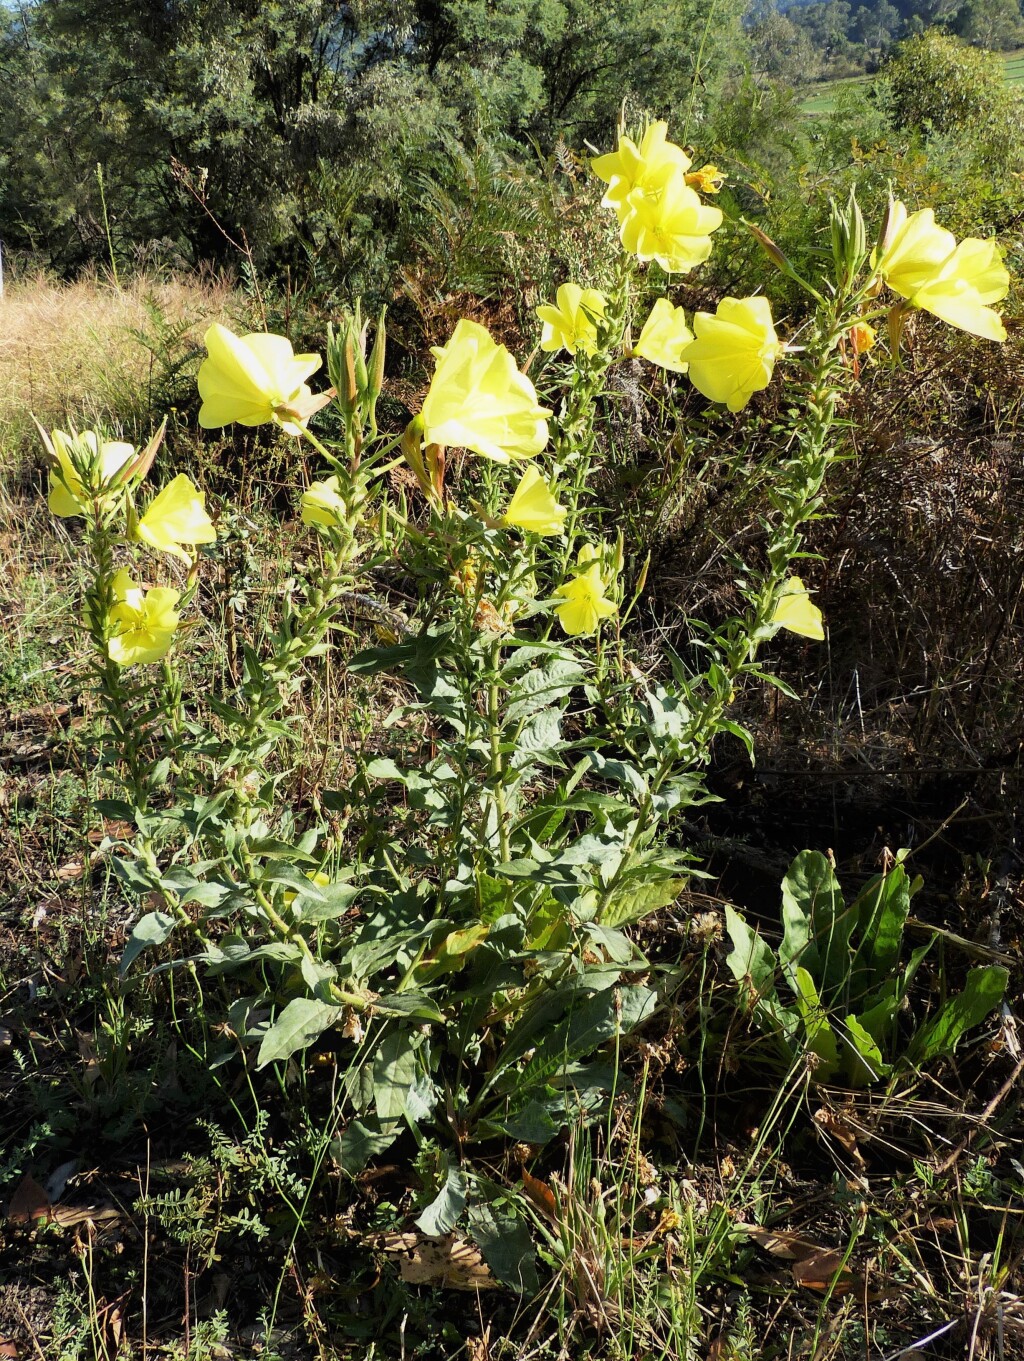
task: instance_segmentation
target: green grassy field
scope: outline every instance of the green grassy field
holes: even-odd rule
[[[801,102],[802,111],[810,117],[817,118],[831,114],[835,108],[838,96],[845,89],[857,86],[869,87],[873,78],[868,76],[854,76],[821,83],[810,88]],[[1024,83],[1024,47],[1003,54],[1007,83],[1013,85]]]

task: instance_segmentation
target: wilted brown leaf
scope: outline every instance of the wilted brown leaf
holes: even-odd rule
[[[411,1284],[438,1286],[453,1289],[473,1291],[497,1288],[499,1283],[484,1262],[478,1248],[453,1235],[442,1238],[432,1238],[417,1232],[397,1232],[373,1236],[366,1241],[392,1256],[397,1257],[402,1280]]]
[[[534,1177],[523,1167],[521,1173],[525,1191],[531,1202],[550,1220],[557,1222],[557,1207],[554,1193],[546,1183]]]
[[[14,1223],[30,1223],[34,1221],[48,1222],[52,1215],[51,1203],[45,1191],[31,1176],[26,1174],[22,1179],[15,1191],[8,1206],[7,1218]]]

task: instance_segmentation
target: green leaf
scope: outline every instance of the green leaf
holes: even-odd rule
[[[849,1047],[844,1055],[843,1066],[853,1087],[864,1087],[889,1075],[891,1068],[884,1060],[878,1045],[866,1026],[856,1017],[848,1015],[840,1028],[842,1036]]]
[[[111,860],[116,875],[128,888],[138,894],[148,894],[159,888],[159,876],[142,860],[128,860],[116,855]]]
[[[122,977],[136,958],[146,950],[160,946],[168,940],[177,925],[177,920],[173,915],[158,911],[154,911],[143,916],[135,926],[125,948],[118,971]]]
[[[851,907],[858,925],[859,943],[851,974],[851,1005],[856,1006],[864,996],[878,989],[892,976],[899,962],[905,925],[910,910],[911,886],[903,864],[897,864],[887,874],[874,877],[863,889]]]
[[[543,665],[527,671],[509,689],[506,701],[505,724],[511,728],[542,710],[559,711],[558,702],[567,699],[573,688],[582,682],[585,672],[575,659],[555,657]]]
[[[826,1005],[831,1003],[850,978],[851,964],[849,942],[855,919],[854,911],[846,909],[840,888],[831,865],[825,856],[815,851],[803,851],[794,859],[782,884],[784,936],[779,953],[791,985],[795,982],[792,965],[804,968],[813,979]]]
[[[343,1008],[308,997],[299,997],[290,1001],[264,1035],[260,1048],[257,1061],[259,1067],[288,1058],[292,1054],[314,1042],[321,1034],[335,1024],[342,1014]]]
[[[500,1282],[522,1294],[532,1295],[540,1288],[536,1267],[536,1251],[527,1226],[522,1220],[498,1213],[491,1205],[481,1204],[471,1207],[468,1215],[470,1228],[485,1261]]]
[[[377,1115],[383,1124],[400,1120],[406,1112],[408,1094],[415,1081],[417,1072],[417,1060],[414,1037],[408,1030],[393,1028],[385,1037],[378,1050],[373,1063],[373,1083]]]
[[[796,1004],[804,1025],[805,1043],[808,1050],[817,1056],[820,1061],[814,1071],[814,1079],[819,1082],[826,1082],[839,1071],[841,1065],[836,1038],[826,1015],[813,979],[807,969],[797,965],[795,970]]]
[[[293,914],[304,922],[322,922],[332,920],[346,913],[351,905],[359,894],[368,891],[362,887],[344,883],[333,883],[316,887],[315,894],[304,889],[299,891],[292,906]]]
[[[935,1016],[916,1033],[908,1049],[907,1059],[914,1064],[922,1064],[940,1056],[951,1055],[966,1032],[980,1024],[1002,1001],[1009,975],[1006,969],[996,964],[970,969],[963,990],[946,1001]]]
[[[639,920],[673,903],[686,886],[687,880],[679,878],[674,879],[650,880],[638,884],[627,881],[616,890],[600,917],[601,925],[616,927]]]
[[[752,931],[742,916],[731,906],[725,905],[726,929],[733,946],[726,962],[736,980],[741,986],[741,1004],[747,1012],[761,999],[776,995],[775,978],[778,961],[774,953],[757,931]],[[757,995],[751,998],[750,989]]]
[[[386,1128],[374,1117],[351,1120],[339,1137],[331,1141],[330,1150],[331,1155],[345,1173],[354,1177],[364,1169],[368,1161],[386,1151],[395,1141],[401,1127],[396,1123]]]
[[[444,1236],[453,1230],[466,1205],[468,1190],[468,1177],[461,1168],[450,1166],[445,1181],[437,1195],[414,1222],[422,1232],[432,1237]]]
[[[505,744],[510,755],[510,768],[518,770],[536,761],[556,763],[559,753],[565,745],[561,733],[561,710],[550,708],[534,714],[516,736],[514,743]]]
[[[640,985],[605,989],[576,1004],[566,1018],[551,1032],[538,1041],[535,1053],[520,1074],[513,1075],[513,1084],[519,1091],[528,1092],[556,1077],[572,1062],[587,1056],[617,1036],[628,1034],[652,1015],[656,1004],[656,992]]]
[[[504,1118],[493,1117],[487,1121],[488,1130],[480,1132],[487,1138],[492,1129],[517,1142],[540,1146],[547,1142],[556,1135],[560,1126],[552,1117],[547,1108],[535,1099],[530,1099],[522,1109]]]

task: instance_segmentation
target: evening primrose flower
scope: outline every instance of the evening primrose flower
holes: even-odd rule
[[[806,588],[800,577],[792,575],[784,584],[772,620],[774,624],[796,634],[818,641],[824,641],[823,618],[820,609],[811,601]]]
[[[775,332],[768,299],[758,296],[743,299],[725,298],[720,301],[714,315],[702,312],[696,313],[693,322],[696,338],[683,352],[681,358],[689,365],[688,376],[698,390],[711,400],[725,403],[730,411],[736,412],[744,407],[752,394],[766,387],[771,379],[776,360],[784,349]]]
[[[634,355],[642,357],[668,370],[678,373],[685,373],[688,366],[681,358],[682,352],[695,338],[686,324],[684,309],[673,305],[667,298],[662,297],[656,301],[633,350]]]
[[[72,446],[77,442],[78,446],[88,448],[92,456],[96,473],[96,491],[109,481],[135,456],[136,450],[131,444],[118,441],[101,441],[96,432],[87,429],[74,437],[55,429],[49,436],[49,444],[57,461],[57,468],[50,470],[48,504],[52,513],[63,518],[85,515],[94,500],[93,493],[84,483],[72,459]]]
[[[868,322],[858,321],[850,329],[849,335],[854,353],[858,355],[867,353],[875,346],[877,339],[876,331]]]
[[[561,597],[563,602],[555,607],[555,612],[565,633],[570,636],[588,636],[596,633],[601,620],[616,614],[616,605],[606,596],[606,585],[601,562],[592,546],[587,545],[581,550],[578,561],[584,570],[555,589],[555,595]]]
[[[572,356],[579,350],[588,355],[593,355],[597,348],[597,333],[596,318],[604,315],[606,304],[605,296],[596,289],[582,289],[579,285],[570,282],[559,286],[556,296],[557,305],[545,304],[537,307],[537,315],[543,324],[541,350],[552,352],[564,348]]]
[[[714,164],[709,163],[692,172],[685,175],[685,180],[688,185],[701,193],[717,195],[721,190],[725,179],[724,173]]]
[[[340,484],[338,476],[330,476],[324,481],[313,482],[300,498],[301,517],[304,524],[334,527],[346,519],[347,513],[346,503],[340,495]]]
[[[321,366],[321,357],[311,354],[294,355],[291,343],[285,337],[269,334],[250,334],[240,337],[216,322],[204,335],[208,356],[199,369],[198,384],[203,403],[198,418],[202,428],[217,428],[233,423],[251,426],[274,422],[291,435],[303,434],[305,417],[301,415],[312,399],[311,391],[305,380]]]
[[[160,551],[172,554],[187,562],[191,560],[190,555],[184,551],[183,545],[193,547],[199,544],[216,542],[216,530],[205,509],[205,494],[200,492],[186,475],[180,473],[157,495],[135,527],[134,537]]]
[[[935,275],[954,251],[956,243],[953,234],[935,223],[933,209],[927,208],[910,215],[901,200],[890,203],[889,216],[881,252],[873,252],[872,265],[887,285],[902,296],[909,299],[915,291]]]
[[[887,285],[915,308],[926,310],[951,325],[982,338],[1004,342],[1006,330],[991,304],[1004,298],[1009,288],[1009,277],[996,241],[968,238],[957,244],[953,234],[936,225],[932,208],[908,215],[904,203],[897,201],[890,204],[889,221],[881,252],[873,258],[873,266]]]
[[[180,618],[175,608],[180,597],[180,592],[169,588],[154,588],[146,591],[132,579],[126,567],[118,572],[111,584],[113,603],[108,614],[108,656],[121,667],[160,660],[169,650],[173,642]]]
[[[723,214],[720,209],[704,204],[681,174],[666,179],[656,194],[637,187],[627,196],[628,214],[621,218],[620,237],[623,248],[643,262],[654,260],[668,272],[687,273],[707,259],[712,249],[711,234],[722,224]]]
[[[596,158],[590,163],[594,173],[608,185],[601,206],[614,208],[621,223],[630,213],[629,197],[637,190],[650,195],[657,195],[668,179],[685,175],[692,163],[681,148],[667,140],[667,124],[659,119],[648,126],[638,146],[627,134],[620,133],[616,151]]]
[[[522,529],[532,533],[544,536],[556,535],[562,532],[566,511],[557,501],[550,488],[535,466],[531,465],[526,469],[502,519],[504,525]]]
[[[431,348],[438,364],[417,422],[424,444],[463,447],[502,464],[539,455],[548,441],[547,409],[540,407],[532,381],[519,371],[507,348],[495,342],[484,326],[461,318],[447,346]]]
[[[998,342],[1005,341],[1007,334],[999,314],[989,305],[1004,298],[1009,290],[1009,276],[996,241],[967,238],[959,244],[936,276],[919,287],[909,300],[913,306],[927,311],[949,324],[976,336]]]

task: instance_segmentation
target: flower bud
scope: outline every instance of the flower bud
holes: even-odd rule
[[[831,213],[830,225],[837,286],[849,289],[860,270],[867,252],[866,233],[863,217],[855,196],[855,192],[852,188],[845,208],[840,209],[834,201],[830,201]]]
[[[785,274],[790,274],[792,270],[792,265],[784,253],[768,235],[754,224],[746,223],[749,230],[775,265]]]
[[[386,305],[381,311],[377,324],[374,343],[369,362],[367,392],[368,417],[372,434],[376,434],[376,405],[383,388],[386,344]]]
[[[873,260],[880,260],[890,245],[898,224],[898,216],[896,212],[896,202],[890,192],[886,209],[879,230],[873,255]]]

